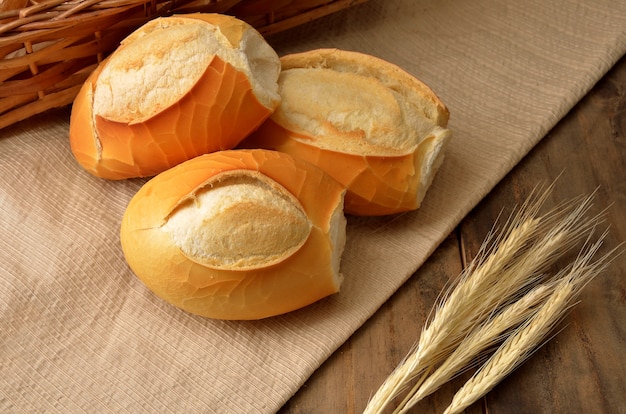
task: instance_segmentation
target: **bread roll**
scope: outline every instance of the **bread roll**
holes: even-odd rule
[[[345,199],[346,213],[356,215],[386,215],[417,209],[441,163],[450,135],[447,125],[449,113],[446,107],[429,87],[397,66],[375,57],[360,53],[333,49],[319,49],[282,57],[282,72],[279,79],[279,89],[282,101],[275,113],[241,146],[266,148],[282,151],[316,164],[349,189]]]
[[[233,17],[216,14],[191,14],[154,19],[130,34],[112,54],[88,78],[75,99],[70,120],[70,143],[75,159],[89,172],[99,177],[113,179],[152,176],[195,156],[218,150],[231,149],[265,120],[279,104],[277,80],[280,70],[280,62],[275,52],[254,28]]]
[[[128,265],[149,289],[168,302],[189,312],[211,318],[244,320],[265,318],[301,308],[338,291],[341,283],[340,262],[345,242],[346,222],[343,212],[344,188],[317,167],[282,153],[258,149],[221,151],[196,157],[158,175],[147,182],[131,200],[124,214],[121,229],[121,243]]]

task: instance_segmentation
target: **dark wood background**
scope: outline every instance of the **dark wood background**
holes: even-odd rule
[[[282,409],[280,413],[361,413],[373,393],[414,344],[427,315],[422,311],[430,307],[415,304],[432,304],[446,281],[457,276],[464,265],[464,258],[471,260],[501,211],[521,203],[539,182],[551,182],[560,175],[553,193],[546,207],[582,194],[589,194],[598,188],[594,208],[596,213],[607,206],[610,231],[603,252],[626,240],[626,58],[623,58],[463,221],[430,258],[390,300],[319,368],[300,390]],[[563,330],[481,400],[468,409],[469,413],[626,413],[626,254],[622,254],[611,264],[609,269],[585,288],[577,305],[564,321]],[[441,413],[446,408],[454,393],[468,377],[469,373],[452,381],[414,408],[414,413]]]

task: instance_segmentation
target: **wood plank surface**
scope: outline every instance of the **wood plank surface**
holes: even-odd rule
[[[455,232],[448,237],[431,257],[387,303],[320,367],[279,413],[360,413],[377,388],[415,343],[428,313],[445,283],[459,274],[465,257],[470,260],[502,211],[509,211],[524,200],[539,182],[550,183],[558,177],[554,191],[546,204],[546,209],[578,195],[586,195],[598,189],[592,214],[608,207],[607,220],[610,230],[603,252],[626,241],[626,59],[624,57],[463,221]],[[565,320],[558,335],[542,347],[524,364],[465,412],[475,413],[626,413],[626,254],[622,254],[610,265],[609,269],[585,288],[578,303]],[[446,408],[454,393],[468,377],[468,373],[448,383],[413,409],[414,413],[440,413]]]

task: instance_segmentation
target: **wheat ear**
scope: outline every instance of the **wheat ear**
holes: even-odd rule
[[[520,245],[533,236],[538,221],[534,219],[529,219],[520,226],[512,230],[507,238],[498,249],[494,252],[482,263],[470,272],[465,272],[461,277],[459,282],[435,313],[434,317],[429,325],[423,330],[416,348],[398,366],[387,378],[371,399],[363,414],[378,413],[385,409],[407,386],[409,382],[422,373],[427,367],[432,365],[447,355],[456,338],[461,337],[464,333],[457,328],[456,324],[468,325],[468,319],[475,319],[476,315],[461,310],[469,308],[463,305],[464,301],[471,299],[477,289],[482,289],[487,283],[492,283],[494,279],[504,268],[509,260],[516,255]]]
[[[438,352],[431,354],[436,357],[448,354],[471,329],[505,302],[519,296],[519,293],[539,280],[543,272],[558,259],[561,254],[579,244],[597,225],[602,219],[602,214],[589,218],[584,218],[591,206],[593,194],[585,198],[575,199],[571,203],[558,206],[539,218],[530,217],[529,212],[536,214],[546,195],[537,198],[537,202],[526,204],[510,225],[506,236],[491,252],[481,247],[486,259],[481,256],[475,260],[480,264],[469,266],[469,270],[461,274],[460,281],[436,309],[433,318],[419,339],[417,352],[428,355],[427,348],[436,348]],[[426,363],[426,358],[422,356],[422,360]]]
[[[509,305],[499,313],[492,317],[475,329],[461,341],[453,353],[431,374],[421,384],[417,384],[409,394],[410,398],[405,402],[400,404],[401,408],[397,413],[405,413],[422,399],[435,391],[448,381],[482,352],[496,344],[504,333],[522,323],[535,313],[538,305],[546,299],[554,290],[554,284],[538,285],[518,300]]]
[[[525,249],[518,248],[522,253],[511,261],[501,273],[499,279],[490,286],[480,286],[474,291],[483,296],[470,310],[477,315],[490,311],[495,312],[499,300],[514,298],[528,285],[532,286],[541,280],[541,271],[545,270],[561,253],[570,249],[581,241],[583,237],[593,229],[601,219],[601,215],[587,219],[583,219],[591,204],[592,196],[581,199],[577,199],[566,205],[558,206],[540,219],[540,225],[535,228],[536,233],[545,235]],[[553,285],[538,285],[535,291],[510,305],[498,314],[473,331],[458,344],[456,349],[440,367],[421,383],[417,382],[400,406],[399,412],[403,412],[437,389],[480,352],[492,344],[502,332],[522,322],[533,311],[532,307],[549,291],[555,289]],[[462,322],[468,325],[462,330],[467,331],[473,322],[471,317]],[[505,244],[515,238],[506,239]],[[529,223],[528,219],[520,228]]]
[[[403,391],[414,378],[422,374],[426,368],[438,362],[450,353],[455,341],[464,335],[463,328],[473,322],[467,321],[468,313],[458,313],[468,306],[460,306],[479,291],[485,290],[488,285],[493,284],[499,274],[535,234],[539,221],[532,217],[537,212],[547,196],[547,191],[543,193],[533,192],[519,211],[508,223],[505,239],[496,244],[497,248],[489,249],[487,241],[494,235],[493,231],[482,245],[479,253],[475,259],[459,276],[453,290],[443,296],[435,310],[433,319],[422,332],[418,344],[385,380],[370,400],[365,409],[364,414],[380,413]],[[470,314],[472,320],[484,315]],[[461,330],[455,326],[457,322],[462,322]]]
[[[417,348],[408,360],[410,369],[413,373],[410,379],[416,378],[431,366],[442,360],[449,355],[470,330],[508,301],[519,296],[520,292],[539,281],[544,271],[564,252],[569,250],[582,241],[601,219],[601,215],[587,219],[583,218],[591,204],[592,196],[566,206],[560,206],[539,218],[528,217],[522,214],[526,221],[518,223],[514,220],[506,238],[485,259],[479,258],[480,266],[470,266],[470,271],[462,275],[460,281],[436,310],[433,318],[420,337]],[[526,208],[536,212],[536,207],[533,203]]]
[[[444,293],[433,310],[432,316],[421,334],[417,344],[386,379],[367,404],[363,414],[380,413],[418,377],[425,378],[435,365],[443,361],[472,329],[509,300],[540,279],[540,272],[555,261],[560,253],[570,248],[584,236],[586,231],[597,224],[599,218],[579,222],[590,207],[592,196],[559,206],[540,218],[535,218],[551,189],[551,185],[545,192],[534,191],[508,223],[506,228],[490,247],[489,243],[496,233],[490,233],[472,263],[462,271],[452,289]]]
[[[542,344],[553,329],[563,318],[585,285],[606,268],[614,251],[610,252],[594,263],[590,263],[593,256],[599,248],[602,242],[603,237],[593,245],[587,253],[581,255],[576,259],[568,273],[561,272],[557,277],[558,283],[553,293],[533,316],[509,337],[505,341],[485,364],[478,370],[456,394],[444,414],[459,413],[483,396],[525,360]]]

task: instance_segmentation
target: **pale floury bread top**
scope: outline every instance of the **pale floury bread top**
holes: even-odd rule
[[[179,17],[168,17],[149,22],[123,41],[121,45],[101,71],[94,93],[93,102],[94,114],[120,122],[138,123],[173,105],[193,87],[204,73],[213,56],[217,56],[248,76],[255,95],[265,107],[274,107],[279,98],[275,77],[280,69],[275,52],[264,40],[258,32],[241,25],[237,33],[223,33],[219,26],[202,20]]]
[[[261,174],[247,170],[241,170],[215,176],[196,192],[190,195],[171,213],[163,227],[173,241],[185,254],[189,259],[216,269],[250,269],[272,265],[283,260],[299,249],[306,240],[311,230],[311,224],[298,200],[281,186]]]
[[[371,56],[329,49],[324,49],[304,55],[292,55],[282,58],[283,70],[279,79],[279,86],[282,102],[272,117],[275,122],[295,132],[315,137],[315,145],[324,148],[358,154],[373,155],[394,155],[412,152],[421,141],[435,130],[445,127],[448,115],[447,110],[430,89],[413,77],[396,67]]]

